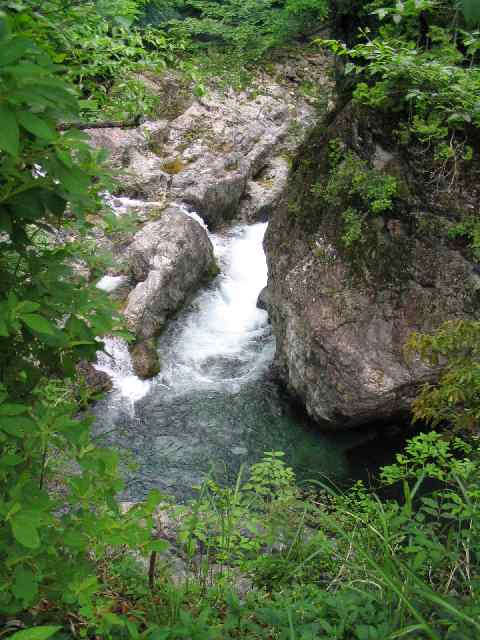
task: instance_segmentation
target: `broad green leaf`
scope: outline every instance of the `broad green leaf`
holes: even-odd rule
[[[17,119],[21,126],[28,131],[38,137],[50,142],[54,141],[58,136],[56,131],[47,120],[41,118],[30,112],[21,112],[17,114]]]
[[[68,169],[62,166],[62,170],[58,172],[61,185],[67,189],[71,193],[80,195],[84,194],[90,185],[90,178],[86,173],[75,167]]]
[[[18,306],[16,311],[18,312],[29,313],[36,311],[42,306],[38,303],[26,300],[23,300]]]
[[[33,572],[27,568],[20,567],[15,572],[15,576],[12,591],[16,598],[23,600],[26,607],[32,604],[38,592],[38,586]]]
[[[43,191],[41,198],[44,205],[46,209],[54,215],[59,216],[63,214],[65,210],[67,205],[67,201],[56,193],[49,191]]]
[[[7,73],[25,78],[36,78],[40,77],[46,73],[46,68],[38,64],[31,62],[21,62],[14,65],[9,66],[5,67],[3,71]]]
[[[9,207],[13,218],[24,218],[28,220],[35,220],[42,217],[45,213],[45,208],[43,202],[43,195],[45,191],[39,187],[34,187],[21,193],[7,201]]]
[[[20,418],[14,418],[0,417],[0,430],[14,437],[23,438],[24,432]]]
[[[66,151],[57,148],[56,150],[56,154],[59,160],[69,169],[73,167],[73,161],[69,153]]]
[[[122,627],[125,626],[125,622],[121,617],[116,614],[110,612],[106,612],[102,616],[104,620],[108,622],[109,625]]]
[[[19,128],[14,111],[4,104],[0,104],[0,122],[1,126],[0,145],[0,149],[14,156],[18,156],[20,147],[19,144]]]
[[[37,549],[40,545],[40,540],[37,529],[30,518],[29,518],[20,514],[15,516],[10,522],[14,538],[23,546],[30,549]]]
[[[64,544],[68,547],[71,547],[75,549],[79,549],[83,548],[86,544],[86,536],[79,531],[75,530],[70,530],[64,535],[63,540]]]
[[[5,66],[13,63],[23,56],[26,52],[35,48],[34,43],[29,39],[21,37],[14,37],[0,46],[0,66]]]
[[[150,551],[160,552],[161,553],[167,550],[169,546],[168,542],[164,540],[154,540],[150,542],[149,542],[146,548]]]
[[[0,405],[0,416],[15,416],[26,413],[28,410],[28,406],[20,404],[12,403],[4,403]]]
[[[18,416],[12,417],[4,416],[0,416],[0,429],[10,435],[22,438],[26,432],[32,432],[36,426],[33,420],[25,416]]]
[[[22,218],[30,220],[34,220],[44,215],[44,206],[42,200],[42,195],[45,191],[38,187],[33,187],[13,197],[7,201],[13,219],[18,218]]]
[[[20,631],[11,636],[9,640],[47,640],[50,638],[62,628],[59,626],[42,626],[28,629]]]
[[[7,325],[5,321],[1,316],[0,319],[0,337],[8,337],[9,333]]]
[[[19,455],[11,453],[9,454],[7,453],[2,456],[1,461],[2,466],[8,467],[12,467],[16,466],[24,461],[23,457]]]
[[[49,335],[54,335],[54,330],[50,322],[42,316],[35,314],[22,314],[20,318],[28,327],[39,333],[43,333]]]

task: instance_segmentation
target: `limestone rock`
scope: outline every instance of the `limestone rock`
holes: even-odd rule
[[[86,132],[92,145],[97,148],[106,148],[110,155],[109,161],[114,168],[122,172],[119,193],[146,200],[163,201],[167,192],[170,180],[170,176],[162,170],[162,161],[152,148],[157,148],[168,136],[169,123],[165,120],[160,120],[153,122],[149,122],[135,128],[123,128],[116,127],[105,129],[87,129]]]
[[[324,71],[329,61],[323,53],[306,56],[300,54],[288,60],[289,74],[284,73],[282,64],[277,65],[272,75],[259,71],[248,88],[241,91],[220,91],[212,86],[202,98],[194,99],[190,88],[178,75],[166,73],[164,77],[149,75],[140,79],[161,96],[163,105],[167,106],[160,119],[146,122],[134,129],[93,129],[87,131],[93,145],[109,149],[113,167],[122,171],[120,193],[138,199],[191,205],[213,227],[240,214],[250,220],[265,219],[276,204],[284,187],[289,169],[287,155],[291,157],[316,122],[319,114],[311,97],[301,93],[299,82],[309,82],[324,90],[330,83]]]
[[[129,327],[139,338],[146,340],[159,333],[170,316],[177,311],[208,276],[214,265],[213,249],[205,229],[195,220],[177,208],[172,207],[166,210],[158,220],[147,224],[136,235],[130,247],[129,258],[132,274],[138,284],[129,295],[125,315]]]
[[[261,173],[255,179],[248,182],[244,196],[240,206],[240,214],[249,221],[267,221],[274,210],[278,205],[286,187],[290,169],[288,160],[284,157],[280,156],[271,159]]]

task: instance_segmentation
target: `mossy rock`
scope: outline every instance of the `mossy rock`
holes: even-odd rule
[[[219,265],[216,259],[214,258],[210,264],[209,268],[206,270],[205,275],[205,282],[207,283],[211,281],[221,273],[221,270]]]
[[[171,175],[177,175],[185,169],[187,165],[179,158],[175,158],[174,160],[168,161],[161,165],[162,170]]]
[[[130,351],[133,367],[136,374],[139,378],[144,379],[152,378],[160,372],[161,368],[160,358],[156,346],[156,342],[153,338],[151,339],[139,342],[130,347]]]

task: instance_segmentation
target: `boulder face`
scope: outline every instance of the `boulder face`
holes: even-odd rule
[[[149,201],[163,202],[170,180],[170,175],[163,170],[163,162],[150,148],[168,137],[169,125],[168,120],[159,120],[134,128],[125,128],[113,127],[105,129],[87,129],[86,132],[93,147],[106,149],[109,153],[109,161],[112,167],[122,172],[119,193]]]
[[[108,392],[112,390],[113,386],[112,380],[108,374],[102,371],[97,370],[92,364],[86,361],[80,361],[76,366],[76,372],[81,381],[85,384],[87,388],[92,395],[96,395]]]
[[[459,318],[480,319],[480,278],[466,246],[449,238],[448,229],[474,202],[477,196],[464,184],[426,187],[415,171],[415,163],[409,155],[410,151],[395,146],[387,124],[372,121],[348,106],[330,116],[330,121],[313,132],[301,151],[286,193],[271,218],[264,242],[269,266],[268,303],[273,332],[277,338],[276,371],[289,390],[300,399],[309,413],[323,428],[338,429],[399,417],[408,412],[420,384],[436,380],[437,373],[403,348],[412,331],[433,332],[446,320]],[[362,218],[362,238],[347,247],[343,212],[348,205],[337,192],[337,201],[332,197],[331,156],[332,145],[367,171],[397,177],[397,190],[392,207],[379,214]],[[373,181],[378,174],[368,173]]]
[[[129,329],[135,333],[140,340],[146,340],[156,335],[161,331],[169,317],[180,308],[195,290],[214,273],[215,265],[212,245],[205,230],[200,223],[187,215],[178,208],[171,207],[162,214],[159,220],[147,223],[135,236],[129,250],[130,269],[137,284],[128,297],[126,308],[124,312]]]

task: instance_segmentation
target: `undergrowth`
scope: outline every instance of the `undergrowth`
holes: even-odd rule
[[[83,609],[74,612],[67,607],[54,611],[58,621],[68,625],[52,634],[52,638],[85,637],[161,640],[234,638],[263,639],[387,640],[397,638],[471,640],[480,632],[479,613],[480,475],[478,463],[478,436],[467,440],[431,432],[413,437],[395,463],[383,468],[379,476],[377,490],[394,485],[400,488],[398,499],[381,499],[359,481],[345,493],[312,483],[309,490],[297,488],[293,471],[285,465],[279,452],[269,452],[261,462],[240,474],[234,487],[223,487],[210,478],[198,490],[198,497],[185,506],[163,505],[160,520],[176,533],[169,550],[159,554],[152,573],[132,555],[119,550],[97,565],[98,590],[92,606],[103,614],[94,627]],[[45,600],[35,613],[38,622],[51,618],[52,614]],[[158,524],[157,535],[165,530]]]

